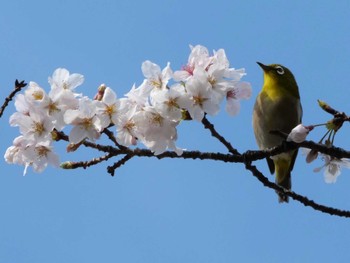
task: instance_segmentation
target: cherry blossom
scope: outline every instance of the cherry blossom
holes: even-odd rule
[[[210,85],[207,81],[193,78],[191,78],[186,84],[186,89],[192,103],[189,108],[186,108],[193,120],[202,121],[205,113],[212,115],[218,114],[219,108],[219,104],[217,100],[211,96],[212,94]]]
[[[100,119],[96,115],[96,101],[92,101],[86,97],[84,97],[79,100],[79,105],[78,109],[74,110],[67,110],[64,115],[64,121],[68,124],[74,125],[69,135],[69,139],[70,143],[76,144],[87,138],[93,141],[101,136],[98,130],[101,128]]]
[[[138,107],[127,99],[126,100],[125,98],[120,100],[120,109],[119,113],[120,113],[118,120],[117,118],[116,129],[117,134],[116,136],[117,142],[124,146],[128,147],[128,146],[137,144],[136,129],[136,125],[134,119],[135,114],[138,110],[137,109]]]
[[[198,45],[194,47],[190,45],[191,51],[191,52],[188,59],[188,63],[184,66],[183,66],[181,70],[175,71],[173,77],[175,81],[182,81],[184,82],[190,79],[193,76],[195,68],[200,67],[206,69],[207,67],[210,63],[211,59],[210,59],[208,50],[205,46]]]
[[[32,166],[35,172],[42,172],[49,164],[54,167],[59,167],[59,158],[57,154],[53,152],[53,148],[50,142],[48,141],[44,141],[46,142],[38,142],[37,144],[27,147],[26,150],[25,154],[27,157],[27,162],[26,167],[24,172],[25,174],[28,166]]]
[[[53,142],[52,135],[57,131],[62,131],[70,124],[69,139],[70,149],[77,149],[77,145],[86,139],[93,141],[99,139],[102,131],[107,128],[115,127],[115,138],[119,144],[128,147],[141,143],[157,155],[169,150],[181,155],[184,150],[176,146],[178,134],[177,127],[186,116],[190,115],[193,120],[201,121],[205,114],[214,115],[219,112],[222,101],[226,98],[227,102],[226,109],[231,116],[239,113],[239,100],[251,98],[251,87],[249,83],[241,82],[241,78],[245,75],[244,69],[235,69],[231,67],[224,50],[220,49],[210,54],[207,48],[200,45],[190,46],[191,50],[187,63],[181,70],[173,72],[169,63],[162,69],[156,64],[148,60],[142,63],[141,69],[145,79],[140,85],[134,84],[130,90],[126,93],[124,98],[118,98],[115,92],[104,84],[100,85],[93,100],[75,92],[76,88],[84,82],[84,76],[77,73],[72,74],[65,68],[57,68],[48,79],[51,89],[47,92],[35,82],[31,81],[24,94],[17,95],[15,102],[16,112],[10,116],[10,125],[19,127],[21,135],[14,140],[13,145],[8,148],[5,154],[6,162],[25,165],[24,174],[30,166],[37,172],[41,172],[49,165],[58,166],[58,157],[54,154],[52,146]]]
[[[243,82],[238,82],[231,88],[229,88],[226,94],[226,111],[229,115],[234,116],[238,114],[240,110],[240,100],[245,99],[245,100],[250,98],[252,93],[252,88],[250,84],[251,83]]]
[[[158,65],[147,60],[147,61],[143,62],[142,65],[142,69],[143,75],[147,78],[146,83],[146,84],[152,88],[152,91],[158,91],[166,89],[168,82],[172,77],[173,72],[172,71],[170,67],[170,63],[168,62],[166,67],[165,67],[162,71]]]
[[[314,172],[318,172],[322,170],[324,167],[324,179],[326,183],[335,183],[337,179],[337,178],[341,173],[341,167],[350,168],[350,159],[345,158],[339,159],[330,156],[325,154],[322,154],[322,158],[325,164],[320,167],[314,169]]]
[[[51,132],[54,128],[54,124],[52,120],[44,113],[38,109],[32,108],[29,115],[25,115],[20,113],[14,113],[10,118],[10,126],[18,126],[22,135],[24,135],[27,139],[31,140],[38,141],[50,140]]]
[[[66,109],[71,109],[77,107],[78,103],[75,97],[79,97],[82,95],[74,92],[75,88],[82,84],[84,80],[84,76],[80,74],[75,73],[71,75],[68,70],[64,68],[58,68],[53,73],[52,77],[49,77],[49,82],[51,86],[51,89],[49,94],[50,98],[54,101],[58,101],[61,106],[61,108]]]
[[[99,131],[101,131],[112,123],[115,124],[118,122],[119,114],[119,110],[120,102],[117,98],[117,96],[115,92],[110,88],[106,87],[102,98],[101,101],[96,102],[96,113],[100,121]]]
[[[150,106],[140,111],[135,114],[134,119],[136,127],[138,137],[142,142],[145,145],[157,155],[162,153],[168,149],[175,150],[176,154],[181,154],[182,150],[174,145],[177,138],[177,134],[176,127],[178,123],[163,117],[158,113],[154,107]]]
[[[52,77],[49,77],[49,82],[51,86],[52,89],[63,90],[69,90],[73,91],[76,87],[82,84],[84,80],[84,76],[80,74],[74,73],[75,74],[70,74],[68,70],[64,68],[59,68],[54,71]]]
[[[6,162],[15,164],[24,165],[25,167],[23,175],[25,175],[29,166],[33,167],[34,171],[38,172],[42,172],[47,166],[49,164],[55,167],[59,167],[59,159],[58,155],[53,152],[53,148],[50,141],[46,141],[36,142],[28,140],[25,136],[19,136],[14,140],[13,145],[6,150],[4,157]]]
[[[177,83],[172,86],[169,90],[164,90],[157,93],[154,97],[154,107],[159,113],[163,117],[173,121],[181,121],[183,109],[188,109],[192,104],[189,95],[187,94],[183,85]]]

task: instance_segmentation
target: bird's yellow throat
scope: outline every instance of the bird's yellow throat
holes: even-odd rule
[[[262,91],[264,93],[273,101],[277,100],[277,99],[281,98],[281,96],[285,95],[286,90],[281,89],[275,80],[266,74],[265,73],[264,79],[264,83]]]

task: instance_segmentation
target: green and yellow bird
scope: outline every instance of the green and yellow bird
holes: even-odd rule
[[[264,75],[264,83],[262,89],[256,99],[253,114],[253,127],[257,143],[260,149],[265,149],[274,147],[280,145],[284,140],[281,136],[271,133],[271,131],[279,131],[288,134],[296,126],[301,123],[302,111],[298,86],[292,72],[287,68],[279,64],[265,65],[259,62],[256,63],[262,68]],[[276,173],[276,183],[286,189],[291,189],[291,172],[293,168],[297,154],[297,149],[289,152],[284,153],[268,158],[267,161],[271,174]],[[279,202],[288,202],[288,197],[282,193],[278,193],[279,197]]]

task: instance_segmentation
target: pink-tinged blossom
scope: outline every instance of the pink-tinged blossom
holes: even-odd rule
[[[79,105],[78,109],[74,110],[67,110],[64,115],[64,119],[65,123],[73,125],[73,127],[69,135],[69,142],[75,144],[76,144],[87,138],[92,141],[100,137],[99,129],[101,126],[99,118],[96,115],[96,101],[92,101],[86,97],[84,97],[79,100]]]
[[[167,150],[173,150],[180,155],[184,151],[175,145],[177,138],[177,126],[183,117],[183,112],[187,111],[193,120],[201,121],[205,114],[214,115],[218,113],[222,99],[227,98],[226,110],[232,115],[238,114],[240,105],[238,100],[251,98],[251,85],[240,81],[245,74],[244,69],[238,69],[230,68],[229,62],[223,49],[216,50],[211,56],[206,47],[198,45],[190,47],[191,51],[186,65],[180,70],[173,73],[168,62],[163,70],[156,64],[146,60],[142,65],[142,73],[146,78],[140,86],[133,86],[129,92],[125,94],[126,98],[118,99],[115,93],[104,85],[101,85],[98,93],[93,101],[75,92],[76,87],[82,84],[84,80],[83,74],[70,74],[68,70],[63,68],[57,68],[49,79],[51,89],[47,94],[36,82],[30,82],[25,94],[17,96],[15,102],[16,112],[10,118],[10,125],[19,127],[22,135],[15,140],[13,145],[6,150],[5,158],[7,162],[25,165],[25,171],[31,165],[35,171],[41,172],[50,163],[57,167],[58,160],[52,152],[51,141],[51,133],[53,129],[61,130],[68,124],[73,126],[69,135],[70,144],[78,144],[85,139],[94,140],[99,138],[102,130],[112,124],[116,126],[116,140],[122,145],[127,146],[136,145],[138,140],[156,154],[160,154]],[[177,83],[169,84],[172,77]],[[333,159],[329,164],[334,163]]]
[[[198,67],[205,69],[208,67],[211,61],[208,50],[205,46],[198,45],[194,47],[190,45],[191,51],[191,52],[189,56],[188,61],[186,65],[182,67],[182,69],[178,71],[175,71],[173,75],[174,80],[186,82],[188,80],[194,75],[194,70]]]
[[[233,116],[238,114],[240,110],[240,100],[244,99],[248,99],[250,98],[252,93],[252,89],[250,83],[244,82],[238,82],[231,88],[227,91],[226,98],[226,111],[229,115]]]

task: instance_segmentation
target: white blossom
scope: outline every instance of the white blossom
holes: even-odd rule
[[[182,112],[184,108],[189,108],[192,104],[190,98],[186,92],[183,85],[177,83],[172,86],[169,90],[164,90],[157,93],[154,97],[154,107],[163,117],[173,121],[180,121],[182,117]]]
[[[24,152],[26,148],[29,143],[27,139],[22,135],[17,137],[13,140],[13,145],[8,148],[5,153],[4,157],[6,162],[12,164],[24,165],[27,163],[27,159],[24,153]]]
[[[22,135],[23,135],[29,140],[40,141],[51,140],[51,133],[54,127],[54,124],[48,115],[36,108],[32,108],[29,115],[25,115],[20,113],[13,114],[10,118],[10,126],[18,126]]]
[[[49,115],[50,121],[54,124],[54,128],[58,130],[62,130],[65,125],[63,118],[64,111],[68,108],[73,108],[77,106],[77,101],[72,93],[72,97],[70,101],[74,101],[74,103],[70,103],[69,102],[70,106],[63,104],[61,100],[62,96],[66,96],[69,94],[65,92],[60,92],[61,98],[57,96],[53,96],[54,93],[50,92],[51,93],[47,94],[44,89],[40,87],[36,82],[30,82],[28,88],[25,92],[25,97],[29,104],[33,106],[37,111],[41,111],[43,115],[44,114]],[[31,110],[27,113],[30,114]]]
[[[84,76],[80,74],[74,73],[75,74],[70,74],[68,70],[64,68],[59,68],[54,71],[52,77],[49,77],[49,82],[51,86],[52,89],[63,90],[69,90],[73,91],[76,87],[82,84],[84,80]]]
[[[193,120],[202,121],[205,113],[207,113],[210,115],[214,115],[218,113],[219,109],[219,102],[210,95],[212,94],[210,84],[206,81],[200,80],[195,78],[191,78],[186,84],[186,89],[192,103],[189,108],[186,108]]]
[[[154,91],[158,91],[163,90],[167,88],[168,81],[172,78],[173,73],[170,67],[170,63],[168,62],[166,67],[162,70],[160,69],[159,65],[158,65],[147,60],[147,61],[143,62],[142,65],[142,70],[143,74],[146,78],[146,81],[147,85],[151,87],[153,92]]]
[[[54,167],[59,167],[59,158],[57,154],[53,152],[53,148],[48,140],[44,142],[39,142],[35,145],[32,145],[27,148],[25,153],[28,159],[26,159],[31,161],[26,164],[33,167],[34,171],[39,173],[43,171],[49,164]],[[25,170],[24,174],[26,172],[26,168]]]
[[[177,134],[176,127],[178,123],[165,118],[160,115],[153,107],[149,106],[142,111],[137,112],[134,117],[138,137],[142,142],[145,145],[157,155],[162,153],[168,149],[175,150],[179,155],[183,151],[175,146],[175,142],[177,138]]]
[[[55,167],[59,167],[59,159],[58,155],[53,152],[53,148],[51,145],[51,141],[43,141],[37,142],[28,140],[25,136],[19,136],[14,140],[13,145],[8,148],[5,153],[4,157],[6,162],[25,166],[24,170],[23,175],[25,175],[28,167],[32,166],[35,172],[42,172],[47,166],[49,164]]]
[[[115,125],[117,142],[122,145],[128,147],[140,142],[157,155],[169,150],[175,151],[179,156],[184,150],[176,146],[177,136],[177,127],[187,112],[193,120],[201,121],[205,114],[216,115],[222,102],[226,98],[226,110],[231,115],[235,115],[239,112],[240,100],[250,98],[252,91],[249,83],[241,82],[241,78],[245,75],[244,69],[235,69],[231,67],[224,50],[220,49],[211,55],[206,47],[200,45],[190,46],[191,50],[187,63],[181,70],[173,72],[169,63],[162,69],[156,64],[148,60],[142,63],[141,69],[145,79],[139,86],[133,85],[130,91],[125,94],[125,98],[117,98],[116,92],[102,84],[93,101],[76,93],[75,89],[84,82],[84,76],[76,73],[72,74],[65,68],[57,68],[48,79],[51,89],[47,92],[35,82],[30,82],[28,87],[23,94],[17,95],[15,101],[16,112],[10,116],[10,125],[19,127],[21,135],[14,140],[13,145],[8,148],[4,157],[7,162],[25,166],[24,174],[28,167],[33,167],[34,171],[41,172],[49,165],[58,166],[58,156],[53,153],[51,134],[53,130],[61,131],[67,125],[72,125],[69,135],[69,141],[73,146],[86,139],[93,141],[100,137],[100,132],[111,125]],[[324,167],[331,167],[328,173],[335,177],[339,172],[338,163],[334,166],[336,160],[330,160]],[[294,130],[290,135],[292,140],[299,139]],[[303,137],[305,132],[301,131]]]
[[[314,169],[314,172],[318,172],[322,170],[324,167],[324,179],[326,183],[335,183],[337,179],[337,178],[341,173],[341,167],[350,168],[350,159],[345,158],[339,159],[330,156],[325,154],[322,154],[322,158],[325,164],[320,167]]]
[[[35,104],[39,106],[42,102],[43,103],[47,100],[48,100],[47,94],[44,89],[39,86],[36,82],[30,81],[28,85],[28,87],[25,91],[25,96],[27,101],[32,104],[37,103]]]
[[[49,77],[49,82],[51,86],[51,89],[49,93],[50,98],[55,102],[59,102],[61,109],[75,109],[78,105],[76,98],[82,95],[74,92],[75,88],[83,83],[84,79],[83,75],[75,73],[71,75],[68,70],[63,68],[58,68],[53,73],[52,77]]]
[[[96,101],[92,101],[86,97],[84,97],[79,100],[79,105],[78,109],[74,110],[67,110],[64,115],[64,119],[65,123],[73,125],[73,127],[69,135],[69,139],[70,143],[76,144],[87,138],[92,141],[100,137],[99,128],[101,127],[100,120],[96,115]]]
[[[147,80],[144,80],[144,81],[140,86],[136,88],[136,85],[134,84],[129,92],[124,95],[130,100],[128,101],[134,105],[138,106],[138,108],[141,108],[149,104],[149,96],[152,89],[152,87],[148,85],[147,84]]]
[[[110,88],[106,87],[101,101],[96,101],[96,108],[97,106],[96,113],[97,115],[100,120],[100,124],[99,129],[101,131],[105,128],[109,126],[111,123],[116,124],[120,115],[119,111],[120,103],[115,92]]]
[[[117,119],[116,128],[117,134],[116,136],[117,142],[124,146],[128,147],[128,146],[137,144],[136,129],[136,125],[134,119],[133,119],[135,115],[138,110],[137,109],[138,107],[127,99],[126,100],[125,98],[120,100],[120,105],[119,118]]]

